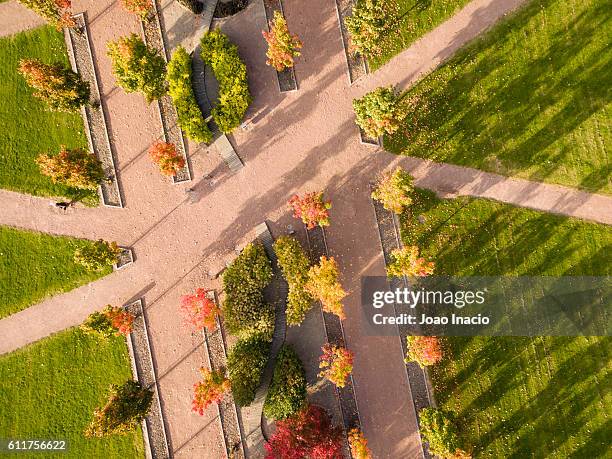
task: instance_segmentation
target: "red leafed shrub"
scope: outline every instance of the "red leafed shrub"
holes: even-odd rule
[[[143,20],[147,18],[148,14],[152,7],[151,0],[122,0],[122,4],[127,11],[134,14],[138,16]]]
[[[306,457],[313,459],[342,459],[342,447],[341,430],[332,426],[330,417],[325,410],[317,406],[310,405],[295,416],[282,421],[276,422],[276,432],[264,446],[267,452],[266,459],[302,459]]]
[[[105,312],[113,328],[117,330],[117,334],[120,334],[126,336],[131,333],[133,327],[134,315],[127,311],[122,308],[117,307],[113,307],[105,311]]]
[[[344,387],[349,376],[353,369],[353,353],[346,348],[340,347],[327,343],[322,348],[323,353],[320,357],[320,362],[319,366],[322,371],[318,375],[324,377],[338,387]]]
[[[367,441],[363,433],[357,428],[354,428],[349,431],[348,435],[348,439],[351,452],[354,459],[371,459],[372,455],[370,450],[367,445]]]
[[[295,195],[288,201],[294,212],[294,217],[301,219],[308,229],[312,229],[318,225],[322,227],[329,226],[329,213],[328,211],[331,207],[331,201],[324,201],[322,191],[316,192],[307,193],[302,197]]]
[[[150,146],[149,154],[154,163],[158,165],[162,174],[170,176],[175,176],[180,169],[184,167],[185,163],[185,159],[178,155],[176,148],[173,144],[159,141]]]
[[[204,412],[212,403],[219,403],[223,398],[231,389],[230,381],[226,378],[224,370],[216,370],[210,371],[202,367],[200,370],[203,380],[194,384],[194,397],[192,401],[192,411],[196,412],[202,416]]]
[[[180,309],[185,317],[185,323],[191,326],[197,331],[203,330],[205,328],[210,331],[214,330],[216,326],[216,317],[219,315],[220,311],[213,299],[207,297],[207,291],[199,287],[194,294],[186,295],[182,296]]]
[[[273,20],[270,25],[270,32],[262,31],[263,36],[268,45],[267,55],[268,59],[266,63],[280,72],[286,69],[294,66],[294,57],[301,55],[298,50],[302,48],[302,44],[297,35],[291,34],[288,29],[287,22],[280,11],[275,11]]]
[[[441,361],[443,354],[441,343],[439,338],[434,336],[407,336],[408,356],[405,361],[408,362],[415,361],[422,367],[433,365]]]

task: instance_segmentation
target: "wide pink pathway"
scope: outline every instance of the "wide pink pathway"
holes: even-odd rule
[[[253,1],[246,12],[225,22],[223,28],[234,39],[247,63],[254,102],[249,114],[249,129],[235,133],[234,142],[247,167],[232,176],[216,155],[190,147],[194,182],[175,186],[160,176],[145,154],[146,147],[161,133],[154,105],[147,106],[139,95],[127,95],[115,87],[103,46],[107,40],[138,29],[137,22],[122,12],[118,1],[76,1],[76,10],[87,8],[105,102],[111,114],[110,126],[117,150],[126,206],[124,210],[79,208],[64,215],[55,213],[46,200],[0,192],[3,209],[0,223],[56,233],[112,239],[135,248],[135,264],[92,284],[48,300],[0,322],[0,353],[4,353],[81,321],[88,313],[109,303],[120,304],[144,295],[156,366],[160,378],[161,398],[175,457],[222,458],[219,425],[211,415],[201,417],[190,412],[191,388],[205,359],[200,339],[182,326],[177,307],[180,295],[199,287],[212,285],[207,273],[218,271],[253,234],[253,229],[264,220],[270,221],[274,233],[284,233],[288,215],[286,202],[292,193],[323,189],[333,202],[332,225],[327,232],[330,250],[341,265],[344,284],[348,288],[346,329],[348,345],[356,352],[354,380],[364,431],[377,458],[416,458],[419,441],[398,338],[370,337],[362,335],[359,277],[385,273],[367,184],[383,169],[401,162],[417,175],[417,184],[449,194],[468,194],[491,197],[526,206],[610,222],[612,198],[593,196],[570,189],[503,178],[481,172],[390,155],[359,144],[350,102],[358,88],[347,86],[345,62],[333,0],[311,0],[307,9],[301,0],[284,0],[285,11],[291,29],[300,35],[306,45],[295,69],[301,90],[280,96],[273,71],[265,65],[265,48],[259,32],[265,26],[261,2]],[[507,9],[508,0],[475,0],[487,5],[487,15],[468,16],[463,24],[471,30],[478,22],[481,28]],[[414,66],[426,69],[431,63],[431,54],[414,55]],[[433,34],[425,49],[448,47]],[[188,199],[184,189],[195,186],[196,199]]]

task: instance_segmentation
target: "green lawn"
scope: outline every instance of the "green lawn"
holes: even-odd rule
[[[535,457],[604,457],[608,453],[612,408],[610,389],[612,381],[612,341],[608,338],[586,337],[495,338],[479,337],[446,339],[446,359],[431,372],[439,406],[454,413],[468,443],[475,446],[476,457],[514,458]],[[431,192],[417,190],[411,218],[407,215],[402,216],[402,236],[405,244],[418,244],[426,258],[436,261],[436,273],[461,276],[478,275],[609,275],[612,267],[612,229],[606,226],[515,207],[493,201],[465,197],[449,200],[439,200]],[[417,220],[418,215],[425,217],[422,223]]]
[[[102,272],[88,272],[83,266],[74,263],[74,249],[90,242],[73,238],[53,236],[41,233],[37,233],[0,226],[0,318],[10,315],[44,299],[46,296],[68,291],[99,278],[111,272],[111,267]]]
[[[502,174],[572,186],[608,194],[612,193],[610,179],[612,170],[607,149],[611,142],[610,127],[611,65],[612,16],[607,0],[532,0],[527,6],[477,41],[458,53],[451,61],[434,72],[409,91],[406,97],[415,100],[404,125],[396,134],[385,139],[385,148],[395,153],[464,165]]]
[[[471,0],[392,0],[396,5],[400,19],[392,33],[387,37],[383,54],[368,61],[371,70],[375,71],[404,49],[408,48],[412,43],[433,29],[452,16]]]
[[[0,188],[3,188],[40,196],[60,196],[73,197],[75,193],[71,188],[51,183],[50,179],[40,174],[38,167],[33,160],[42,152],[58,152],[61,145],[88,148],[82,119],[79,113],[62,113],[48,111],[42,101],[32,96],[32,92],[17,70],[21,58],[37,58],[46,63],[60,62],[69,65],[62,33],[49,26],[44,26],[36,29],[0,39],[0,101],[0,159]],[[85,202],[97,204],[97,194],[90,192]]]
[[[28,439],[67,440],[68,452],[54,455],[44,454],[22,455],[18,457],[31,457],[115,458],[119,459],[145,457],[141,430],[125,436],[115,436],[104,439],[86,439],[82,433],[91,420],[94,409],[104,403],[110,383],[122,383],[132,377],[125,338],[117,337],[104,341],[85,335],[77,327],[57,334],[14,352],[0,357],[0,432],[2,438]]]

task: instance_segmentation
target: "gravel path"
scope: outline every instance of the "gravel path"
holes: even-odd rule
[[[139,29],[137,20],[123,12],[119,2],[76,0],[75,13],[87,9],[94,56],[96,62],[123,189],[125,209],[71,209],[65,214],[55,214],[46,200],[0,191],[0,223],[55,233],[108,238],[133,248],[136,262],[96,282],[48,300],[0,321],[0,354],[9,351],[82,321],[90,312],[109,303],[124,304],[144,296],[152,350],[170,446],[175,457],[222,458],[223,438],[213,409],[200,416],[190,411],[192,388],[206,359],[202,337],[186,328],[178,311],[180,296],[198,287],[219,289],[219,279],[211,279],[208,273],[218,273],[239,247],[254,237],[254,228],[265,219],[271,226],[273,234],[281,234],[291,218],[285,202],[293,193],[323,189],[332,201],[331,226],[326,231],[329,252],[339,261],[344,286],[350,293],[345,302],[348,317],[343,323],[347,345],[355,352],[354,387],[364,431],[377,458],[417,457],[419,443],[411,397],[398,338],[363,336],[361,323],[360,278],[364,275],[384,275],[384,264],[370,200],[369,181],[382,170],[403,163],[417,178],[416,184],[450,195],[465,194],[487,197],[519,205],[612,223],[612,197],[587,194],[573,189],[507,178],[474,170],[391,155],[361,144],[350,105],[358,85],[364,91],[378,72],[347,86],[345,53],[339,31],[335,0],[313,0],[307,9],[300,0],[284,0],[283,5],[289,26],[306,44],[294,70],[301,90],[280,95],[274,70],[265,65],[265,44],[260,34],[265,25],[265,14],[261,2],[253,2],[246,10],[221,22],[223,30],[236,42],[248,68],[250,88],[255,100],[247,115],[249,128],[236,130],[232,139],[246,166],[233,176],[219,157],[190,147],[194,180],[188,185],[171,185],[148,160],[145,150],[162,132],[158,116],[139,94],[127,95],[115,85],[105,49],[106,42]],[[461,23],[452,22],[455,47],[470,36],[471,31],[488,27],[514,0],[474,0],[475,5],[486,5],[487,14],[461,14]],[[436,64],[431,60],[449,47],[444,29],[449,23],[414,46],[426,52],[405,51],[414,69],[427,69]],[[189,197],[184,191],[188,186],[195,190]],[[403,78],[398,66],[394,77]],[[415,78],[406,70],[406,79]]]

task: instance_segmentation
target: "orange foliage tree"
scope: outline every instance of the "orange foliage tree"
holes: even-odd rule
[[[202,416],[204,412],[212,403],[219,403],[223,398],[231,389],[230,381],[227,379],[223,370],[216,370],[210,371],[202,367],[200,370],[203,380],[194,384],[194,397],[192,401],[192,411],[196,412]]]
[[[392,261],[387,268],[387,275],[390,277],[401,277],[405,276],[416,277],[425,277],[434,273],[434,263],[419,256],[419,248],[415,246],[407,246],[400,249],[394,249],[391,254]]]
[[[55,183],[62,183],[68,186],[82,189],[95,190],[100,183],[104,180],[105,174],[101,162],[92,154],[82,149],[68,149],[62,145],[60,152],[54,155],[46,154],[39,155],[36,160],[42,174],[48,176]]]
[[[370,450],[367,445],[367,440],[362,432],[358,428],[354,428],[349,431],[348,435],[348,439],[351,452],[353,459],[372,459],[372,454]]]
[[[147,17],[152,8],[151,0],[122,0],[122,4],[127,11],[138,16],[143,20],[147,19]]]
[[[45,19],[51,24],[60,29],[63,27],[74,27],[76,24],[74,20],[70,9],[72,5],[70,0],[17,0],[22,4],[36,13]]]
[[[213,299],[209,298],[206,290],[202,288],[198,288],[194,294],[181,296],[181,311],[184,315],[186,324],[190,325],[197,331],[205,329],[211,331],[216,328],[216,317],[219,315],[220,311]]]
[[[439,338],[434,336],[408,336],[407,338],[408,356],[405,361],[408,362],[415,361],[422,367],[433,365],[439,362],[443,357],[443,353],[441,343]]]
[[[174,144],[158,141],[151,146],[149,150],[149,154],[154,163],[158,165],[162,174],[170,176],[175,176],[179,170],[185,166],[185,160],[178,153]]]
[[[307,193],[302,197],[295,195],[290,198],[289,203],[293,210],[295,218],[300,218],[309,230],[318,225],[322,227],[330,225],[329,218],[329,210],[331,207],[331,202],[323,200],[323,191],[315,192]]]
[[[273,19],[270,23],[270,32],[262,31],[264,38],[268,44],[268,50],[266,56],[268,57],[267,64],[275,68],[279,72],[294,66],[294,58],[300,55],[299,49],[302,49],[302,43],[297,35],[290,33],[285,19],[280,11],[275,11]]]
[[[327,343],[322,348],[323,353],[320,357],[320,362],[319,366],[322,371],[318,375],[327,379],[338,387],[344,387],[348,378],[352,371],[353,367],[353,353],[346,348],[333,345]]]

